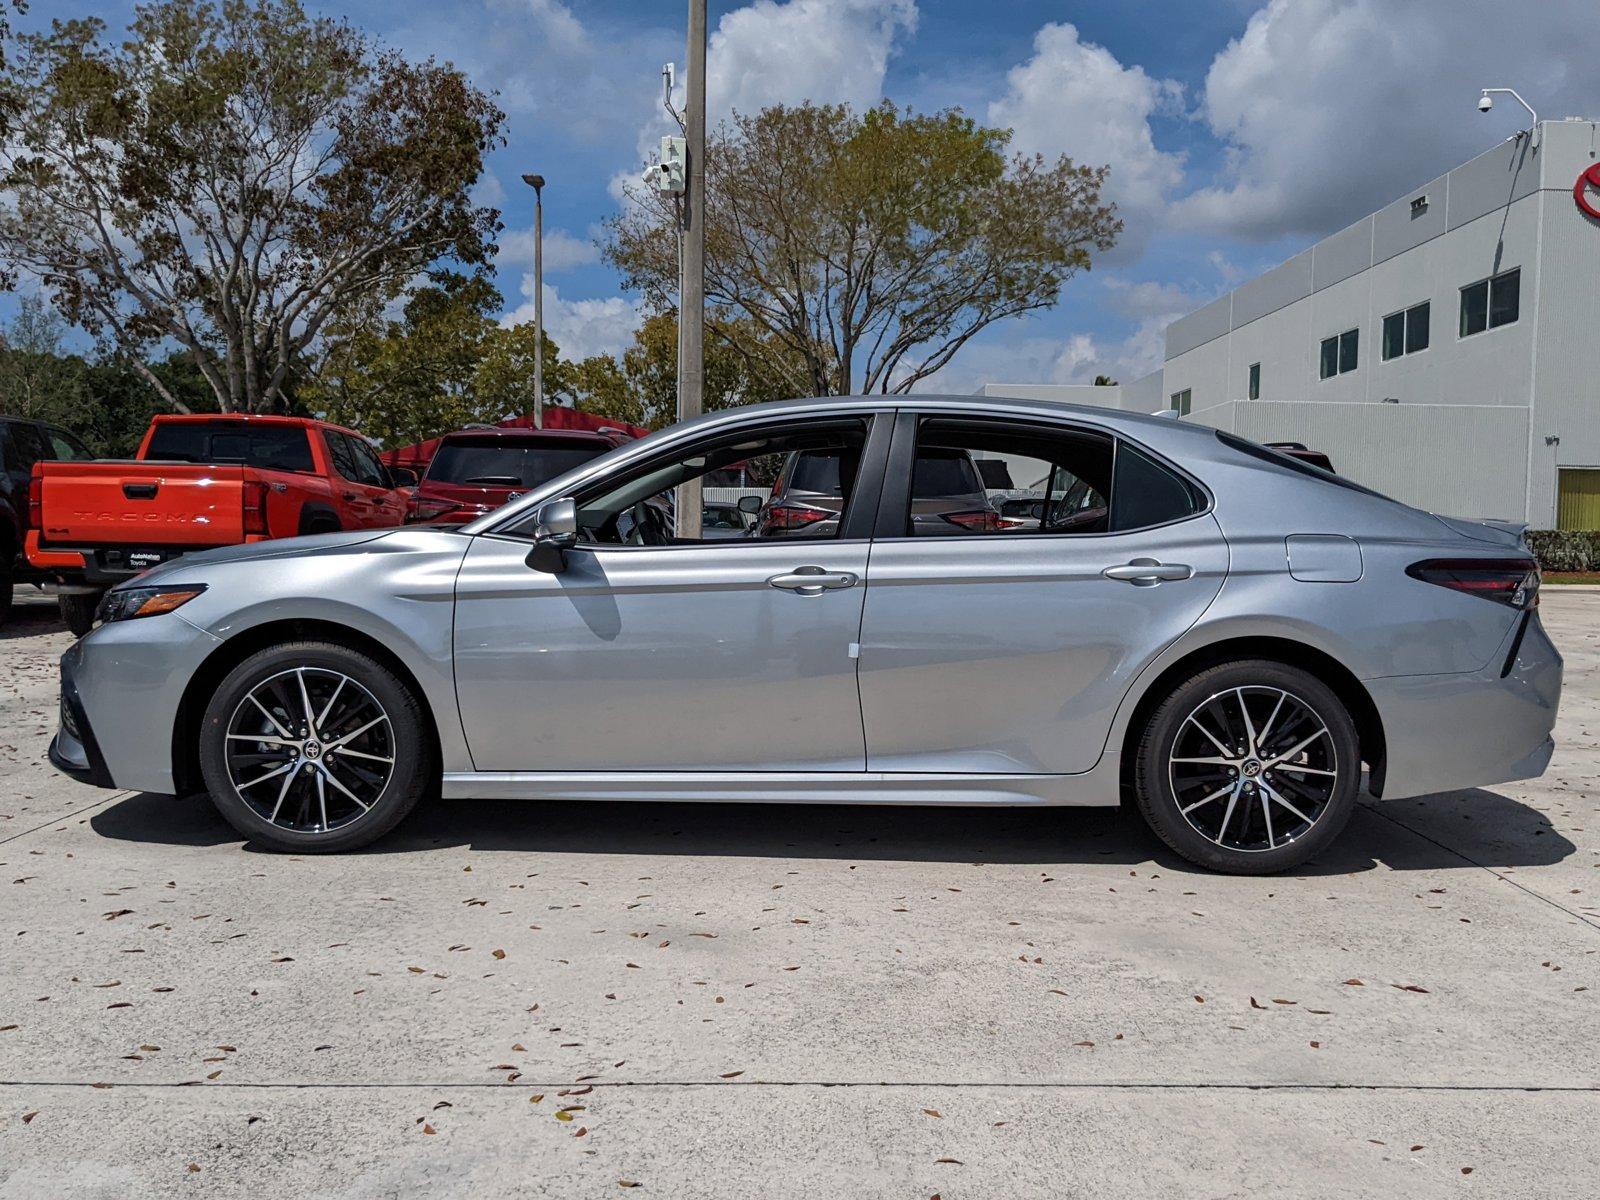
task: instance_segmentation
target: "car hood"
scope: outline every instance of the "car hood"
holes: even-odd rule
[[[143,586],[192,567],[257,561],[285,557],[304,557],[345,552],[351,548],[373,542],[393,534],[393,529],[366,529],[240,544],[186,554],[134,577],[128,584]]]

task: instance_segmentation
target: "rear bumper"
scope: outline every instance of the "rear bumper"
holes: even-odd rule
[[[35,570],[72,590],[100,591],[134,577],[157,565],[157,561],[134,561],[129,556],[157,554],[159,562],[166,562],[186,554],[216,547],[203,545],[51,546],[43,546],[37,530],[30,530],[27,536],[26,559]],[[261,539],[247,536],[247,542]]]
[[[1382,678],[1364,681],[1382,720],[1387,749],[1383,799],[1393,799],[1535,778],[1545,771],[1555,748],[1552,736],[1561,694],[1563,662],[1535,613],[1512,630],[1485,671],[1455,674]]]

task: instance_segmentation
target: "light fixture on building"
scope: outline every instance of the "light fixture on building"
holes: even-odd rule
[[[1381,403],[1388,404],[1399,404],[1401,400],[1397,397],[1386,397],[1381,400]]]

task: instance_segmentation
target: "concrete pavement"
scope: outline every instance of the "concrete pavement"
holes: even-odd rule
[[[1589,1195],[1599,1158],[1600,1057],[1594,1048],[1600,869],[1600,595],[1550,594],[1543,615],[1569,662],[1558,754],[1543,781],[1363,807],[1331,854],[1294,878],[1232,879],[1193,872],[1119,812],[446,802],[418,814],[371,852],[328,859],[252,853],[203,801],[96,792],[55,775],[42,761],[55,707],[54,658],[70,639],[36,601],[0,634],[0,1197],[257,1192],[267,1182],[285,1195],[610,1195],[624,1189],[685,1196],[1351,1195]]]

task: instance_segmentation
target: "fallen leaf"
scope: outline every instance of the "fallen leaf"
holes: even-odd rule
[[[938,1110],[930,1109],[923,1109],[923,1113],[928,1116],[934,1118],[942,1118],[942,1114]]]

